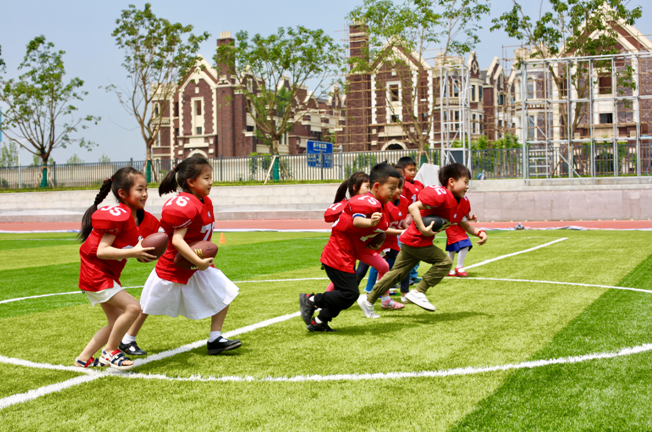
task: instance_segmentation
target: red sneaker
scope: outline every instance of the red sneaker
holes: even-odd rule
[[[445,276],[450,277],[455,277],[457,276],[456,269],[454,270],[450,270],[450,272]]]
[[[455,268],[455,270],[456,276],[461,277],[467,277],[468,275],[468,273],[462,268]]]

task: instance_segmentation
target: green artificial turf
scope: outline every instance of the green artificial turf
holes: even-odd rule
[[[650,429],[650,353],[626,357],[531,369],[434,378],[311,382],[215,382],[150,380],[107,377],[0,410],[0,430],[107,430],[108,423],[135,430],[448,430],[511,430]],[[269,377],[402,372],[488,366],[614,350],[644,343],[652,328],[652,295],[570,285],[447,278],[427,293],[438,312],[428,313],[411,304],[401,311],[378,311],[381,319],[367,320],[355,304],[332,322],[338,333],[322,334],[308,333],[298,317],[237,336],[244,345],[231,353],[214,357],[206,356],[204,347],[136,367],[133,372],[177,378],[231,376]],[[563,241],[545,248],[499,260],[469,270],[470,277],[558,281],[652,288],[650,234],[638,232],[531,231],[491,233],[487,245],[474,247],[466,261],[467,266],[566,237]],[[326,278],[318,263],[327,235],[305,233],[225,233],[227,245],[221,245],[216,265],[240,285],[240,294],[231,306],[224,328],[225,332],[298,311],[298,293],[324,291],[328,280],[264,282],[281,279]],[[92,308],[81,294],[0,304],[0,355],[44,362],[41,345],[34,340],[57,342],[46,363],[69,364],[105,319],[99,307]],[[1,270],[0,277],[12,277],[0,296],[6,298],[75,290],[79,259],[67,250],[58,258],[68,263]],[[210,321],[150,316],[138,337],[139,344],[153,354],[206,338]],[[124,286],[141,286],[154,264],[128,263],[122,279]],[[23,370],[27,389],[49,384],[28,368],[11,366]],[[4,395],[14,394],[8,382],[0,385]],[[116,391],[125,396],[119,400],[104,397]],[[53,243],[46,247],[53,250],[67,246]],[[25,250],[38,248],[25,239]],[[128,290],[138,298],[141,289]],[[421,274],[429,267],[422,263]]]

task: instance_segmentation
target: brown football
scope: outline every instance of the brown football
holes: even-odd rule
[[[214,243],[206,241],[199,241],[189,244],[190,248],[196,253],[199,258],[203,259],[210,258],[214,258],[218,251],[218,247]],[[179,253],[177,253],[174,260],[174,264],[181,268],[189,270],[193,270],[197,268]]]
[[[144,248],[150,247],[154,247],[155,249],[149,253],[159,258],[163,255],[167,248],[169,239],[167,233],[155,233],[150,235],[143,240],[141,244]]]
[[[366,244],[367,248],[377,249],[379,247],[385,242],[386,238],[386,233],[382,232],[368,240]]]

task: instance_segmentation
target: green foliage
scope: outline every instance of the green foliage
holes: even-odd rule
[[[85,82],[77,77],[67,82],[63,82],[66,74],[63,58],[64,50],[55,51],[53,43],[47,42],[45,36],[40,35],[28,43],[25,56],[18,69],[27,71],[15,79],[6,79],[0,76],[0,101],[7,107],[4,111],[0,128],[9,137],[31,153],[39,156],[44,164],[47,164],[53,150],[75,144],[90,150],[95,144],[82,138],[72,138],[79,130],[88,128],[88,124],[96,124],[101,119],[90,115],[77,117],[78,108],[74,104],[82,101],[87,92],[81,90]]]
[[[172,23],[166,19],[157,17],[152,11],[151,4],[146,3],[141,11],[134,4],[123,10],[116,22],[117,26],[112,33],[117,45],[124,53],[123,66],[127,72],[128,87],[124,92],[113,84],[104,88],[116,94],[121,104],[130,115],[134,116],[146,145],[146,159],[151,160],[151,149],[159,133],[164,112],[169,109],[168,103],[178,84],[198,65],[199,59],[198,53],[200,44],[211,36],[206,32],[194,36],[192,24],[185,26],[179,23]],[[154,102],[159,103],[161,116],[154,113]]]
[[[340,72],[339,66],[343,57],[343,51],[330,36],[326,35],[323,30],[310,30],[302,26],[294,28],[279,28],[276,34],[265,37],[258,34],[250,38],[248,32],[242,31],[236,34],[236,42],[218,46],[214,59],[218,69],[224,66],[233,70],[238,88],[247,99],[247,108],[256,122],[257,130],[271,148],[272,153],[277,154],[280,139],[295,123],[315,108],[313,99],[323,98],[330,90],[327,80]],[[307,98],[306,89],[312,89],[312,98]]]
[[[15,142],[11,141],[7,144],[3,144],[0,150],[0,167],[11,167],[18,166],[18,160],[19,156],[18,152],[18,148]]]
[[[471,144],[471,148],[475,150],[480,150],[489,148],[489,143],[488,139],[485,135],[481,135],[478,139],[477,141],[472,141]]]
[[[506,133],[504,137],[498,140],[493,143],[492,148],[503,149],[521,148],[521,144],[518,141],[518,136],[512,134]]]
[[[107,163],[111,162],[111,160],[107,155],[103,154],[102,154],[99,159],[99,163]]]
[[[345,178],[349,178],[353,173],[360,171],[369,172],[372,167],[378,163],[376,155],[370,154],[358,154],[351,164],[347,164],[345,168]]]
[[[73,154],[66,162],[66,164],[83,164],[84,162],[77,154]]]

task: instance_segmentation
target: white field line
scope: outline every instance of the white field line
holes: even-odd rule
[[[501,256],[468,266],[464,267],[467,269],[478,267],[495,261],[540,249],[568,239],[569,238],[560,238],[553,241],[531,248],[521,251]],[[248,283],[288,282],[299,281],[324,280],[328,280],[328,278],[321,277],[323,278],[307,278],[285,279],[259,280],[233,281],[237,284]],[[0,304],[45,297],[81,293],[81,291],[74,291],[76,292],[56,293],[48,294],[10,299],[0,301]],[[125,289],[141,288],[144,286],[132,286],[130,287],[125,287]]]
[[[652,290],[648,290],[635,288],[614,286],[594,284],[576,283],[567,282],[549,281],[518,279],[496,278],[470,277],[465,277],[457,279],[461,279],[479,280],[494,281],[518,282],[533,283],[551,284],[560,285],[566,285],[587,287],[591,287],[611,289],[631,291],[647,293],[652,295]]]
[[[652,351],[652,344],[645,344],[635,347],[622,349],[616,352],[597,353],[571,357],[530,361],[520,363],[495,366],[479,367],[467,367],[443,370],[411,372],[398,372],[362,374],[312,375],[306,375],[287,377],[271,377],[257,378],[250,376],[237,376],[209,377],[193,376],[185,378],[181,377],[170,377],[160,374],[123,373],[114,375],[124,378],[155,379],[159,380],[180,381],[224,382],[294,382],[317,381],[348,381],[396,379],[469,375],[520,369],[528,369],[558,364],[571,364],[600,359],[607,359]]]
[[[67,371],[90,374],[94,374],[98,373],[93,370],[74,366],[55,365],[44,363],[31,362],[31,361],[3,356],[0,356],[0,363],[9,364],[20,366],[36,368],[43,369],[60,370]]]
[[[531,252],[566,240],[569,238],[562,238],[537,246],[521,251],[509,254],[503,255],[498,257],[483,261],[479,263],[468,266],[465,266],[465,270],[477,267],[491,263],[500,260],[521,254]]]
[[[29,401],[48,394],[58,392],[70,387],[95,380],[103,377],[105,374],[94,373],[96,374],[79,376],[66,381],[46,386],[31,390],[25,393],[17,394],[1,399],[0,400],[0,409],[2,409],[15,404]]]

